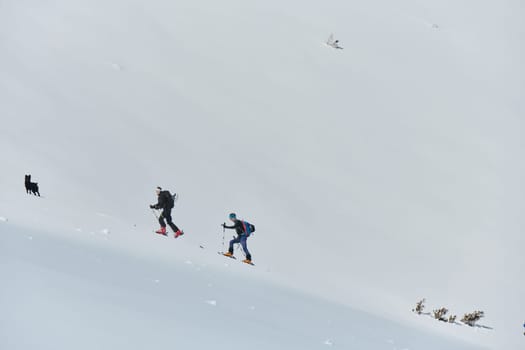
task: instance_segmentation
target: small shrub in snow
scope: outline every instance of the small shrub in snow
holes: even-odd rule
[[[448,319],[448,322],[451,323],[455,323],[455,321],[457,317],[456,315],[450,315]]]
[[[467,314],[465,314],[461,320],[464,323],[472,327],[473,325],[474,327],[475,323],[483,317],[484,317],[484,312],[482,311],[474,311],[474,312]]]
[[[433,311],[433,315],[435,319],[442,321],[447,322],[446,315],[448,313],[448,309],[447,309],[443,307],[442,308],[434,310]]]
[[[424,304],[426,300],[423,297],[423,299],[418,302],[417,302],[416,306],[412,311],[418,314],[420,314],[422,313],[425,306]]]

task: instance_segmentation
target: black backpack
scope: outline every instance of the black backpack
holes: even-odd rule
[[[165,196],[166,203],[166,207],[171,209],[172,207],[173,209],[174,205],[175,199],[177,195],[175,194],[171,195],[169,191],[165,190],[163,195]]]

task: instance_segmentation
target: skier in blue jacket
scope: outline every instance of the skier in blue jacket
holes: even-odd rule
[[[240,243],[246,255],[246,259],[242,261],[249,264],[252,264],[252,257],[247,247],[247,240],[251,232],[250,229],[245,227],[246,223],[241,220],[237,219],[236,214],[234,213],[229,213],[229,219],[233,222],[233,226],[229,226],[224,223],[222,224],[223,228],[231,229],[235,229],[238,236],[229,242],[229,248],[228,252],[222,254],[229,257],[233,257],[233,252],[234,250],[233,245],[236,243]]]

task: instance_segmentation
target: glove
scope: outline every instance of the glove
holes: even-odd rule
[[[149,206],[151,209],[155,209],[155,205],[151,205]]]
[[[225,224],[225,223],[221,224],[221,225],[224,229],[226,225]]]

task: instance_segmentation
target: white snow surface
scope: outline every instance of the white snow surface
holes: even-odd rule
[[[523,208],[524,23],[525,11],[520,1],[378,0],[356,2],[244,1],[4,0],[0,2],[0,333],[0,349],[146,349],[153,346],[195,349],[245,347],[252,349],[524,349],[525,308]],[[222,224],[231,210],[256,225],[256,233],[248,241],[256,266],[249,266],[222,256]],[[178,240],[153,234],[158,225],[147,205],[155,202],[156,185],[180,194],[172,216],[186,234]],[[410,312],[417,301],[425,297],[428,311],[444,306],[459,318],[468,311],[483,310],[486,314],[477,327],[444,323]],[[25,194],[22,175],[30,173],[40,187],[41,198]],[[345,49],[336,51],[323,44],[332,32]]]

